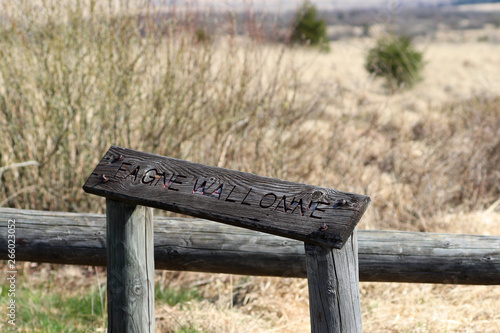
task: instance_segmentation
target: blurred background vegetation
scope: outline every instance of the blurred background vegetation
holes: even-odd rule
[[[374,226],[411,229],[440,210],[473,210],[490,205],[500,196],[499,179],[498,102],[494,99],[474,99],[444,106],[438,120],[427,119],[413,120],[410,126],[397,127],[380,124],[384,111],[369,111],[362,107],[350,114],[343,110],[340,117],[328,111],[341,95],[317,78],[305,83],[311,63],[303,63],[300,52],[277,37],[262,38],[270,28],[269,24],[248,13],[241,17],[220,12],[212,18],[217,24],[196,8],[180,9],[173,6],[152,6],[134,1],[107,1],[17,2],[6,1],[0,29],[0,166],[7,167],[30,160],[37,165],[7,169],[1,173],[0,204],[4,206],[58,211],[103,212],[102,199],[84,195],[81,185],[110,145],[117,145],[198,162],[375,196],[370,211]],[[415,50],[409,39],[397,38],[395,43],[379,41],[370,52],[366,51],[367,68],[377,74],[385,73],[388,82],[396,87],[417,82],[422,66],[422,52]],[[423,147],[417,157],[411,147],[417,144]],[[399,68],[384,67],[384,62],[399,63]],[[314,8],[306,1],[300,10]],[[274,24],[278,36],[282,22]],[[384,200],[377,200],[377,193],[384,193]],[[388,223],[387,216],[394,216],[395,222]],[[380,142],[373,146],[373,138]]]
[[[283,60],[284,46],[264,53],[256,40],[241,40],[230,31],[236,30],[236,23],[229,19],[222,23],[219,33],[204,34],[203,27],[197,25],[201,12],[175,13],[175,8],[164,9],[123,2],[116,6],[106,1],[65,1],[44,6],[35,2],[24,1],[21,6],[14,2],[8,3],[0,30],[0,120],[3,134],[0,139],[0,165],[6,166],[25,161],[36,161],[40,166],[13,169],[2,173],[0,200],[3,206],[69,211],[102,211],[102,203],[83,194],[80,187],[108,147],[113,144],[209,164],[283,177],[284,166],[297,158],[288,152],[291,145],[301,147],[300,138],[283,136],[285,132],[294,131],[303,118],[314,116],[317,100],[297,99],[296,70]]]

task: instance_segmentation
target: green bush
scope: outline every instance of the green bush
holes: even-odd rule
[[[195,32],[196,41],[200,43],[205,43],[213,41],[210,35],[206,29],[202,28],[198,28]]]
[[[412,86],[421,79],[421,72],[424,66],[423,57],[423,53],[416,50],[410,37],[402,36],[398,37],[384,37],[378,40],[376,46],[369,51],[366,61],[365,67],[368,72],[385,79],[388,87],[393,91],[403,88]]]
[[[291,37],[291,41],[294,43],[315,45],[319,45],[324,50],[329,50],[327,34],[326,33],[326,24],[324,20],[318,19],[316,7],[309,1],[305,1],[297,12],[294,23]]]

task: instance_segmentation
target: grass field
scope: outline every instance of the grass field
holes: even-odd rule
[[[109,146],[115,144],[177,158],[369,195],[373,201],[358,228],[500,235],[500,85],[500,44],[495,42],[500,30],[491,28],[480,31],[443,31],[428,39],[419,36],[416,47],[425,52],[424,80],[411,89],[390,94],[380,81],[368,75],[363,68],[366,53],[375,42],[375,38],[352,38],[331,42],[331,52],[259,42],[221,30],[205,41],[198,38],[197,16],[161,21],[156,13],[147,13],[139,20],[132,8],[107,6],[112,2],[64,2],[59,6],[35,7],[35,2],[2,1],[4,15],[0,29],[0,161],[2,167],[33,160],[40,164],[6,170],[1,174],[0,205],[18,208],[86,212],[103,212],[104,201],[85,195],[80,186]],[[156,320],[159,332],[309,332],[307,280],[192,273],[157,272]],[[500,332],[500,287],[375,283],[360,283],[364,331],[368,332]],[[102,332],[105,325],[105,272],[96,268],[24,263],[18,281],[20,332]],[[232,32],[231,18],[219,25]],[[5,296],[7,285],[1,285],[0,295]],[[0,306],[4,307],[7,298],[0,297]]]

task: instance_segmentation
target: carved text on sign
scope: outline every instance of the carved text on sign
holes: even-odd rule
[[[289,214],[299,214],[297,215],[311,218],[322,219],[321,212],[325,212],[325,209],[331,205],[331,202],[320,200],[312,200],[312,193],[303,194],[302,197],[286,195],[278,195],[273,192],[267,192],[263,194],[259,194],[252,188],[247,189],[234,185],[225,184],[214,180],[192,177],[173,172],[168,172],[155,168],[151,168],[141,171],[141,166],[125,162],[122,162],[118,167],[112,178],[119,181],[129,181],[133,183],[151,186],[166,190],[177,191],[181,190],[186,187],[191,190],[184,192],[192,194],[243,205],[251,206],[253,205],[263,209],[268,209]]]

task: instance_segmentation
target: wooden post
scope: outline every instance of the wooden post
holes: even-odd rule
[[[106,204],[107,228],[107,286],[108,308],[108,332],[155,332],[154,303],[154,247],[152,209],[147,207],[134,205],[107,199]]]
[[[333,249],[310,243],[305,243],[306,263],[309,292],[311,329],[311,333],[340,332],[362,332],[362,323],[359,290],[359,280],[357,238],[355,230],[342,249]]]

